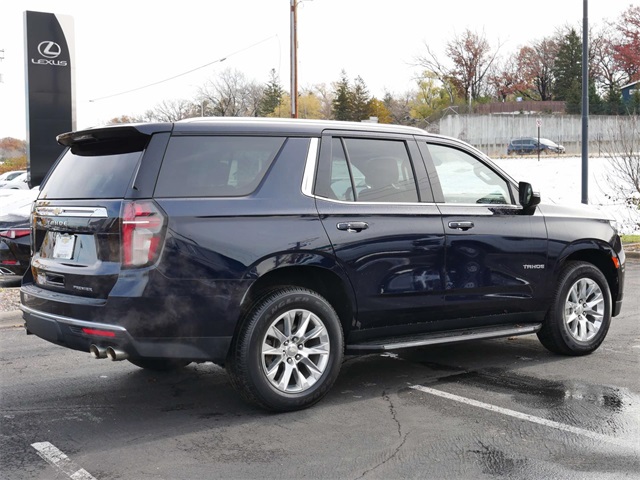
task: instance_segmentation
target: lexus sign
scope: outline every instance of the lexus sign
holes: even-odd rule
[[[27,155],[30,187],[39,185],[64,149],[57,143],[56,136],[75,129],[75,78],[73,21],[72,17],[50,13],[27,11],[24,13],[25,25],[25,40],[27,119]]]

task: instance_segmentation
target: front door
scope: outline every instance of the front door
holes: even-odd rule
[[[435,171],[434,192],[442,216],[446,239],[445,281],[446,299],[450,314],[457,317],[478,318],[469,325],[478,326],[477,322],[498,323],[505,321],[530,321],[534,318],[522,318],[521,313],[541,310],[541,295],[546,289],[544,284],[547,277],[547,234],[543,216],[537,209],[534,213],[526,212],[516,203],[517,195],[514,184],[501,172],[473,152],[443,141],[442,143],[419,143],[429,169]],[[533,316],[539,317],[543,312]]]

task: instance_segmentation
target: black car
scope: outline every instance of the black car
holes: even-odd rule
[[[19,286],[21,278],[30,265],[31,231],[30,216],[31,206],[38,194],[38,188],[28,190],[20,190],[5,196],[0,196],[0,286]]]
[[[560,154],[565,153],[565,147],[545,138],[524,137],[511,140],[507,148],[507,155],[516,154],[537,154],[538,152],[547,154],[548,153],[553,153]]]
[[[30,264],[30,254],[31,242],[30,238],[31,230],[30,220],[29,216],[15,215],[5,215],[0,218],[0,286],[15,286],[20,284],[20,280]]]
[[[362,354],[430,345],[536,333],[545,347],[563,355],[584,355],[598,348],[622,305],[625,255],[613,223],[591,210],[541,204],[529,183],[515,182],[484,155],[464,142],[408,127],[345,122],[216,118],[164,123],[113,126],[63,134],[57,140],[67,148],[44,182],[33,212],[33,259],[21,286],[21,305],[28,333],[99,358],[125,359],[142,368],[164,370],[180,368],[192,362],[211,361],[226,367],[233,385],[249,400],[267,409],[283,411],[307,407],[323,397],[337,378],[344,354]]]

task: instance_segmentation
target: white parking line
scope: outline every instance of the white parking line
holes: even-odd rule
[[[489,404],[439,390],[419,385],[409,387],[415,390],[473,406],[534,423],[567,432],[583,436],[598,441],[610,443],[636,451],[640,450],[640,446],[629,442],[588,430],[568,425],[523,413]]]
[[[39,442],[31,445],[37,452],[39,456],[73,480],[97,480],[84,469],[78,467],[75,463],[70,460],[69,457],[49,442]]]

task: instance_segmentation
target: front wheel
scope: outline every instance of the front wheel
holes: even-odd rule
[[[585,262],[569,262],[562,271],[558,282],[552,305],[547,314],[542,328],[538,333],[538,338],[545,347],[553,352],[568,355],[584,355],[595,351],[603,341],[607,334],[611,320],[611,296],[608,283],[602,272],[593,265]]]
[[[232,347],[227,364],[232,385],[249,401],[271,411],[291,411],[308,407],[320,400],[329,390],[337,378],[343,358],[344,343],[341,323],[331,304],[316,292],[298,287],[289,287],[274,291],[255,305],[249,313]]]

